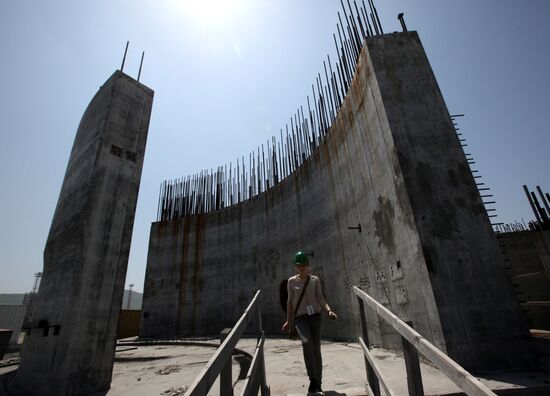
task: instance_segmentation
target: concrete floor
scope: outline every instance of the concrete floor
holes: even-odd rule
[[[111,396],[127,395],[138,396],[149,396],[153,395],[172,396],[182,395],[214,353],[218,341],[211,340],[188,345],[154,345],[144,346],[120,345],[117,350],[111,387],[107,394]],[[366,377],[362,351],[357,343],[323,342],[323,387],[327,395],[365,395]],[[301,346],[298,342],[280,338],[271,338],[266,340],[265,349],[267,380],[273,395],[306,395],[308,382],[302,358]],[[495,373],[484,375],[481,381],[494,390],[519,390],[529,388],[539,388],[538,392],[530,394],[550,394],[550,371],[544,371]],[[375,349],[374,354],[381,369],[397,395],[407,395],[404,363],[402,356],[392,351],[381,349]],[[426,395],[438,395],[460,393],[459,389],[436,369],[423,361],[421,367]],[[235,395],[239,393],[244,378],[249,365],[249,358],[242,354],[234,354],[233,359],[233,376],[235,387]],[[4,367],[0,367],[0,395],[16,395],[9,391],[9,386],[18,365]],[[256,339],[243,339],[236,348],[252,354],[256,343]],[[218,395],[218,384],[216,383],[209,394]]]

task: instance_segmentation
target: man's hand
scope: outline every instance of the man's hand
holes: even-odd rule
[[[284,333],[288,332],[289,326],[289,322],[287,321],[283,324],[282,328],[282,332]]]
[[[330,310],[329,312],[328,310],[328,315],[331,320],[335,320],[337,319],[337,315],[334,311]]]

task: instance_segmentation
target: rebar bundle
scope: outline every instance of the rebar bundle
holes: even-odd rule
[[[279,139],[272,137],[246,157],[237,158],[236,162],[221,166],[216,169],[204,170],[194,175],[178,179],[164,181],[160,187],[157,221],[167,221],[207,213],[233,205],[256,196],[266,191],[287,177],[297,169],[311,156],[326,137],[349,90],[354,76],[361,51],[367,37],[382,35],[383,31],[373,0],[368,0],[369,10],[363,1],[361,6],[354,0],[353,5],[347,0],[347,9],[341,0],[343,16],[338,12],[337,34],[332,34],[338,58],[333,66],[329,54],[323,62],[324,74],[318,73],[312,86],[311,98],[307,95],[307,110],[300,105],[280,133]]]

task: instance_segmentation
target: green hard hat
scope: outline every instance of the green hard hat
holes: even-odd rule
[[[293,261],[295,265],[305,264],[309,264],[309,260],[306,254],[302,251],[298,251],[295,255],[294,261]]]

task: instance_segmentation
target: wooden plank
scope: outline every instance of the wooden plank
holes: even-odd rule
[[[437,348],[404,322],[366,293],[357,287],[353,286],[353,292],[359,297],[381,317],[387,322],[403,337],[408,341],[421,353],[432,362],[450,379],[458,386],[469,395],[478,396],[496,396],[496,394],[478,380],[443,352]]]
[[[227,360],[231,358],[232,352],[246,328],[249,318],[250,312],[255,308],[259,299],[260,289],[255,294],[251,302],[233,328],[222,344],[208,362],[205,367],[197,377],[185,394],[185,396],[203,396],[207,394],[218,376],[224,367]]]
[[[387,381],[384,377],[381,372],[378,368],[375,362],[374,358],[370,352],[369,348],[365,344],[362,338],[359,336],[359,343],[362,349],[364,354],[377,377],[379,382],[382,386],[387,396],[393,396],[397,395],[389,386]]]
[[[220,374],[220,396],[233,396],[232,370],[232,360],[231,356],[226,362]],[[221,331],[220,338],[220,344],[223,344],[223,342],[229,335],[231,331],[230,327]]]
[[[454,361],[428,341],[423,338],[418,340],[415,346],[420,353],[427,357],[445,374],[457,385],[469,395],[497,396],[497,395],[484,385],[482,383]]]
[[[259,376],[264,374],[260,371],[263,355],[263,350],[265,339],[265,335],[262,331],[262,335],[256,347],[255,352],[245,379],[242,390],[241,396],[257,395],[259,389],[262,381]]]

